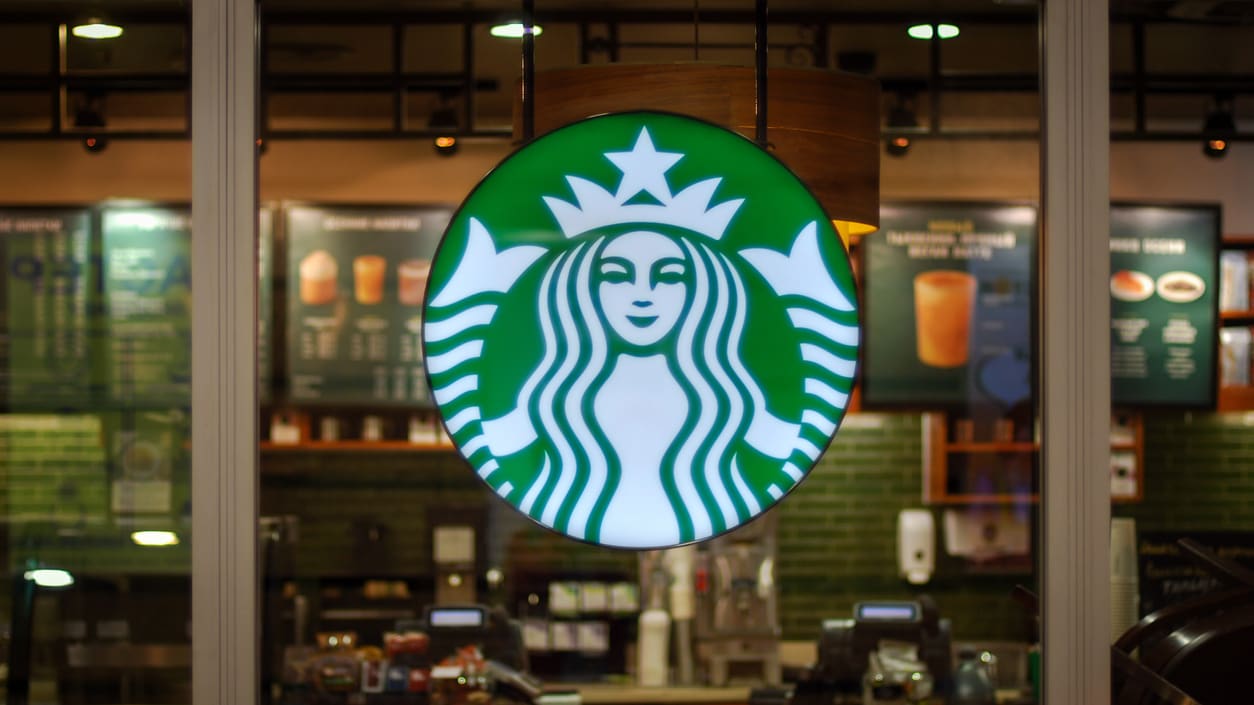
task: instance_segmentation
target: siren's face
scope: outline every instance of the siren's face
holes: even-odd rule
[[[602,310],[611,329],[629,345],[648,346],[658,343],[673,330],[684,310],[688,294],[691,264],[680,246],[671,239],[654,232],[636,231],[619,236],[609,242],[602,252],[595,268],[599,282],[596,290]]]

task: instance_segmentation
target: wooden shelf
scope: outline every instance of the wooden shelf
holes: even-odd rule
[[[1039,496],[1034,493],[1031,494],[950,494],[930,499],[929,503],[937,505],[968,505],[991,504],[1033,504],[1039,502]]]
[[[429,443],[412,443],[405,441],[369,441],[348,440],[344,441],[307,441],[296,443],[278,443],[263,441],[259,443],[261,452],[404,452],[427,453],[451,453],[456,451],[452,444]]]
[[[1254,325],[1254,310],[1246,310],[1244,311],[1220,311],[1220,318],[1222,325]]]
[[[1254,410],[1254,386],[1224,386],[1219,388],[1217,411],[1235,411]]]
[[[982,453],[1032,453],[1040,449],[1037,443],[1028,441],[1009,441],[1003,442],[989,441],[987,442],[950,442],[946,444],[946,452],[953,453],[975,454]]]
[[[923,503],[942,506],[965,505],[1013,505],[1032,504],[1039,501],[1038,494],[1027,492],[1029,478],[1023,474],[1025,462],[1032,462],[1033,478],[1038,478],[1035,456],[1040,450],[1039,443],[1031,441],[951,441],[953,424],[947,414],[932,412],[923,414],[923,444],[924,450]],[[1110,497],[1113,503],[1139,502],[1143,495],[1143,424],[1138,414],[1116,413],[1120,424],[1130,427],[1132,439],[1109,443],[1112,453],[1134,454],[1131,470],[1135,493],[1128,496]],[[985,481],[978,484],[996,492],[976,493],[961,491],[974,488],[970,473],[982,473]]]
[[[1227,234],[1222,236],[1221,241],[1221,249],[1254,249],[1254,234]]]

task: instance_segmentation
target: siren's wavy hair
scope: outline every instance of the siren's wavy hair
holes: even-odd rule
[[[744,481],[736,456],[754,414],[765,412],[765,397],[739,355],[746,319],[746,289],[734,263],[695,237],[662,233],[680,245],[688,260],[686,313],[660,345],[688,400],[688,418],[663,459],[662,481],[679,525],[681,541],[699,540],[741,524],[760,511],[760,501]],[[608,241],[622,235],[609,235],[580,243],[557,256],[544,273],[537,298],[538,321],[544,344],[542,360],[520,390],[519,403],[526,406],[544,450],[544,464],[524,497],[520,508],[543,523],[571,535],[594,541],[600,539],[600,525],[610,500],[625,475],[593,413],[594,396],[612,370],[613,357],[625,346],[607,331],[608,325],[595,302],[596,265]]]

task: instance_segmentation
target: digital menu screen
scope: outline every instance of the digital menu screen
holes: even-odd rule
[[[1007,411],[1031,401],[1034,374],[1033,335],[1037,229],[1037,211],[1033,206],[1000,204],[913,204],[883,205],[879,230],[862,239],[866,335],[862,379],[863,405],[869,408],[954,408],[989,404]]]
[[[191,356],[191,309],[190,210],[184,207],[108,206],[101,211],[104,315],[101,340],[107,348],[101,357],[107,399],[111,404],[129,406],[185,406],[190,404]]]
[[[92,296],[99,272],[91,255],[91,216],[87,209],[12,209],[0,210],[0,261],[3,265],[4,356],[7,363],[0,378],[3,394],[11,411],[89,406],[90,398]]]
[[[1161,206],[1115,205],[1110,216],[1110,258],[1112,402],[1119,405],[1210,407],[1215,405],[1220,231],[1220,209],[1208,206],[1165,207]]]
[[[420,339],[422,307],[432,255],[453,212],[448,208],[394,207],[320,207],[295,205],[285,208],[287,249],[287,344],[291,399],[299,401],[411,405],[429,403]]]

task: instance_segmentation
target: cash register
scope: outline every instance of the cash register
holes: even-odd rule
[[[935,693],[942,696],[949,692],[952,668],[950,620],[940,618],[934,601],[925,596],[915,601],[872,601],[856,603],[851,619],[831,619],[823,621],[817,649],[817,662],[795,688],[792,705],[829,705],[843,695],[862,696],[872,657],[889,645],[896,647],[907,646],[916,655],[921,668],[925,668]]]

